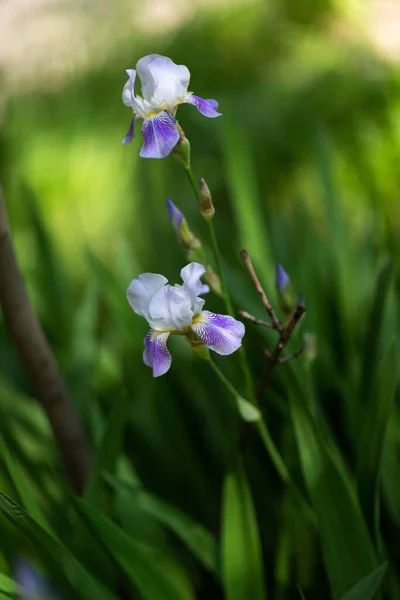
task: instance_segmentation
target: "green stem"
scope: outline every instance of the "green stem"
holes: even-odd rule
[[[262,419],[255,423],[261,439],[274,467],[282,482],[291,488],[295,498],[297,500],[305,515],[311,522],[315,523],[315,515],[309,503],[294,482],[286,465],[274,442],[266,424]],[[233,397],[236,400],[242,396],[240,394],[211,359],[208,362],[215,374]]]
[[[235,315],[232,303],[225,280],[222,267],[221,257],[212,219],[206,222],[207,223],[216,266],[217,270],[217,274],[221,282],[222,290],[227,312],[230,316],[234,317]],[[239,350],[239,356],[242,370],[245,378],[247,394],[250,401],[254,402],[255,394],[254,384],[248,364],[245,352],[242,345]],[[190,165],[184,167],[184,170],[198,201],[199,201],[200,193],[199,187]]]

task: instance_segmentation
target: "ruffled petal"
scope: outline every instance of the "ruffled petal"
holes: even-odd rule
[[[159,113],[154,117],[146,118],[143,123],[142,130],[144,142],[139,155],[144,158],[163,158],[170,154],[173,149],[179,141],[179,133],[176,126],[176,121],[172,115],[167,110]]]
[[[182,286],[178,285],[173,286],[168,285],[158,290],[152,297],[149,307],[149,323],[151,328],[155,330],[165,330],[170,329],[181,330],[186,326],[191,324],[194,313],[192,309],[190,297],[187,292]]]
[[[192,104],[197,108],[199,112],[205,116],[210,118],[214,118],[218,117],[222,115],[222,113],[217,112],[218,104],[217,100],[209,99],[203,99],[194,95],[190,94],[185,97],[184,103]]]
[[[134,117],[131,122],[130,126],[126,135],[122,141],[123,144],[127,144],[131,142],[135,135],[134,131],[135,117]]]
[[[145,99],[151,103],[160,107],[164,105],[172,111],[177,100],[185,96],[190,78],[190,73],[186,66],[181,65],[177,65],[169,58],[156,54],[152,54],[139,60],[136,67],[142,84],[142,92]]]
[[[204,307],[205,299],[199,298],[199,294],[203,294],[210,290],[201,282],[201,277],[205,274],[206,270],[204,266],[196,262],[192,262],[183,268],[180,273],[183,282],[183,287],[190,296],[194,313],[198,312]]]
[[[166,332],[159,332],[150,330],[144,340],[144,344],[145,348],[143,354],[143,359],[145,364],[153,369],[153,377],[158,377],[166,373],[170,368],[172,359],[166,344],[170,334]]]
[[[228,355],[234,352],[240,347],[245,331],[244,324],[230,316],[217,314],[207,311],[203,311],[194,318],[194,322],[191,327],[192,331],[212,350],[221,355]]]
[[[136,314],[145,317],[148,321],[149,315],[149,305],[153,296],[158,290],[166,285],[168,281],[165,277],[159,274],[149,273],[142,273],[138,278],[133,280],[129,286],[127,292],[127,298],[130,305]]]

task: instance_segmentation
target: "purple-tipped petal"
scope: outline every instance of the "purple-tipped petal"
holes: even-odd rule
[[[159,112],[155,117],[145,119],[142,126],[142,131],[144,139],[144,143],[140,152],[140,156],[144,158],[163,158],[169,155],[179,140],[179,133],[176,126],[176,121],[172,115],[167,111]]]
[[[275,284],[277,289],[283,294],[288,286],[290,282],[290,279],[280,263],[276,263],[276,273]]]
[[[188,95],[184,101],[184,103],[192,104],[197,108],[199,112],[205,116],[210,118],[214,118],[218,117],[222,115],[222,113],[217,112],[218,104],[217,100],[209,99],[203,99],[197,96],[193,95]]]
[[[158,377],[166,373],[170,368],[172,359],[166,345],[168,338],[170,334],[166,332],[149,331],[144,340],[145,348],[143,354],[143,359],[145,364],[153,369],[153,377]]]
[[[203,311],[195,317],[191,329],[210,349],[221,355],[228,355],[234,352],[241,346],[241,342],[245,332],[245,327],[242,323],[229,316],[216,314],[209,311]]]
[[[135,118],[133,118],[131,122],[130,126],[126,135],[122,141],[123,144],[127,144],[131,142],[135,135],[134,130]]]
[[[171,200],[167,198],[166,200],[167,204],[168,212],[168,217],[170,222],[178,234],[180,233],[180,226],[184,217],[182,212],[177,208]]]

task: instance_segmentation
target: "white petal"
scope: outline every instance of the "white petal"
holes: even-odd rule
[[[205,274],[206,270],[204,266],[196,262],[192,262],[182,269],[180,273],[183,282],[183,287],[191,298],[193,312],[195,313],[199,312],[203,307],[205,303],[204,299],[199,297],[199,295],[205,292],[204,285],[201,281],[201,277]]]
[[[144,98],[154,106],[160,108],[166,108],[172,112],[178,100],[183,101],[186,95],[188,86],[190,79],[190,73],[186,66],[182,65],[177,65],[170,59],[166,57],[154,54],[145,57],[139,60],[136,67],[142,84],[142,91]]]
[[[149,273],[140,274],[138,278],[133,280],[127,290],[127,297],[130,305],[136,314],[145,317],[147,321],[149,317],[149,306],[151,299],[156,292],[167,284],[168,280],[163,276],[159,274]]]
[[[151,328],[157,330],[173,329],[182,330],[184,326],[191,324],[194,312],[191,307],[191,301],[189,296],[182,286],[174,286],[168,285],[158,290],[152,297],[149,308],[149,323]]]
[[[125,72],[127,72],[129,78],[124,86],[122,96],[123,103],[127,106],[132,107],[132,100],[134,96],[134,86],[136,75],[136,71],[133,69],[129,69]]]

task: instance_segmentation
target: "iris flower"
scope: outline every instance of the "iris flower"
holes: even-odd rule
[[[124,104],[132,108],[134,115],[127,134],[122,143],[130,143],[134,136],[134,123],[143,119],[142,131],[144,142],[139,155],[145,158],[163,158],[169,155],[180,139],[175,116],[178,106],[184,103],[194,105],[202,115],[212,118],[218,117],[221,113],[217,113],[218,102],[211,99],[203,99],[188,91],[190,73],[187,67],[183,65],[177,65],[169,58],[156,54],[151,54],[139,60],[135,69],[128,69],[127,73],[129,78],[123,89],[122,98]],[[142,96],[135,95],[134,89],[136,74],[138,74],[142,89]]]
[[[185,336],[194,343],[202,342],[210,349],[221,355],[229,355],[240,347],[245,331],[244,324],[229,316],[216,314],[202,309],[206,301],[199,296],[209,291],[209,287],[202,283],[201,278],[206,270],[200,263],[192,262],[182,269],[180,274],[184,284],[169,285],[167,280],[163,275],[151,273],[144,273],[132,281],[127,291],[127,297],[130,304],[135,313],[145,318],[151,329],[145,337],[143,359],[146,365],[152,368],[154,377],[161,376],[169,370],[171,363],[171,356],[167,348],[167,340],[171,334]]]

